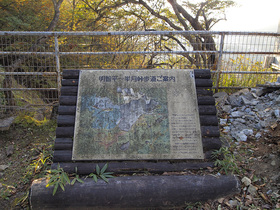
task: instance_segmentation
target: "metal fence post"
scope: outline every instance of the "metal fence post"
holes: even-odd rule
[[[60,96],[61,84],[61,78],[60,63],[59,50],[59,46],[58,37],[56,36],[54,36],[55,44],[55,52],[56,66],[57,78],[57,82],[58,96]]]
[[[220,45],[219,54],[218,60],[217,71],[216,85],[215,88],[215,92],[217,92],[219,88],[219,84],[221,71],[222,61],[223,50],[224,44],[224,39],[225,35],[223,32],[221,35]]]

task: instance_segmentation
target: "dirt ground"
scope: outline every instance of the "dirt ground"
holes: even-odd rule
[[[46,160],[46,163],[42,166],[43,156],[47,156],[51,153],[55,137],[55,132],[56,122],[51,121],[42,126],[38,126],[33,122],[29,123],[24,120],[11,126],[10,130],[6,131],[0,132],[0,166],[4,166],[5,170],[0,170],[0,209],[29,209],[27,199],[31,183],[34,178],[39,178],[45,174],[42,171],[46,169],[50,166],[51,160]],[[35,170],[37,166],[38,170]]]
[[[45,170],[49,167],[51,160],[47,158],[52,151],[52,146],[54,142],[56,124],[54,120],[40,126],[33,122],[29,122],[26,120],[20,120],[15,124],[8,131],[0,132],[0,167],[0,203],[1,209],[29,209],[28,204],[28,193],[32,180],[44,176]],[[280,209],[280,140],[280,123],[272,128],[268,128],[269,132],[263,134],[259,140],[253,139],[248,139],[247,142],[236,143],[227,136],[223,136],[229,143],[231,152],[236,157],[235,161],[240,171],[236,174],[240,180],[243,180],[241,192],[235,196],[202,203],[186,204],[185,209]],[[225,173],[218,168],[209,169],[204,173]],[[244,176],[250,182],[250,186],[244,182]]]

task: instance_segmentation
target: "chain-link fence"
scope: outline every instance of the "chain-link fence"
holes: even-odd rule
[[[213,86],[216,90],[223,89],[234,89],[254,86],[269,81],[275,81],[279,73],[280,41],[280,33],[226,32],[192,31],[146,31],[144,32],[0,32],[0,116],[11,111],[37,109],[35,108],[45,109],[58,102],[62,69],[191,69],[204,68],[211,69],[213,76]]]

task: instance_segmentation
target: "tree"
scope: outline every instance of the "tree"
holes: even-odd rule
[[[129,4],[139,5],[140,9],[137,11],[142,11],[144,9],[159,20],[161,20],[160,24],[154,22],[152,30],[176,30],[183,31],[181,30],[189,31],[196,30],[203,31],[207,31],[220,21],[225,19],[224,10],[229,7],[234,6],[234,2],[230,0],[202,0],[198,3],[195,4],[190,1],[186,1],[179,3],[175,0],[167,0],[168,6],[164,0],[151,1],[147,0],[125,0],[129,6]],[[179,39],[171,35],[167,37],[168,40],[172,40],[184,51],[188,51],[185,42],[187,42],[192,48],[192,50],[201,51],[216,51],[216,47],[214,39],[212,36],[205,34],[199,35],[183,35],[184,39]],[[204,54],[196,54],[192,56],[188,54],[182,54],[182,56],[186,57],[190,63],[190,66],[194,65],[198,68],[203,67],[210,68],[214,66],[216,59],[215,53],[208,56]],[[140,18],[142,15],[133,10],[134,15]],[[162,44],[165,49],[172,50],[168,45]],[[145,26],[146,19],[141,18]],[[171,12],[169,6],[171,6],[173,12]],[[166,38],[161,40],[166,42]]]
[[[75,21],[80,24],[76,29],[97,30],[107,31],[110,30],[116,31],[117,30],[168,30],[191,31],[195,30],[204,31],[208,31],[216,24],[220,21],[225,19],[224,9],[235,5],[232,0],[202,0],[197,3],[190,3],[193,1],[161,0],[98,0],[94,1],[86,0],[79,0],[80,7],[76,12],[75,17],[79,16]],[[165,36],[161,36],[152,43],[150,43],[150,47],[143,46],[143,43],[138,43],[144,48],[151,48],[170,51],[173,51],[172,46],[179,46],[180,50],[187,52],[180,54],[188,61],[186,65],[189,67],[204,68],[215,68],[216,56],[214,52],[216,51],[216,46],[214,38],[210,35],[206,34],[194,35],[189,35],[183,34],[182,37],[176,37],[172,35]],[[146,60],[147,68],[153,68],[161,64],[166,65],[172,65],[178,61],[172,63],[160,62],[156,55],[152,55]],[[211,51],[214,53],[206,55],[205,53],[198,54],[190,54],[188,51]],[[78,1],[72,0],[73,4]],[[83,16],[80,14],[87,14]]]
[[[35,0],[1,0],[0,5],[0,10],[1,14],[0,21],[0,30],[13,31],[15,30],[20,31],[28,31],[45,30],[50,22],[53,14],[52,10],[53,4],[51,0],[43,0],[39,1]]]

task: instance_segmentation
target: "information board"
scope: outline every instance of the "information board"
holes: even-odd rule
[[[203,153],[200,126],[194,75],[193,70],[81,70],[79,83],[72,160],[124,160],[191,159],[203,159]]]

